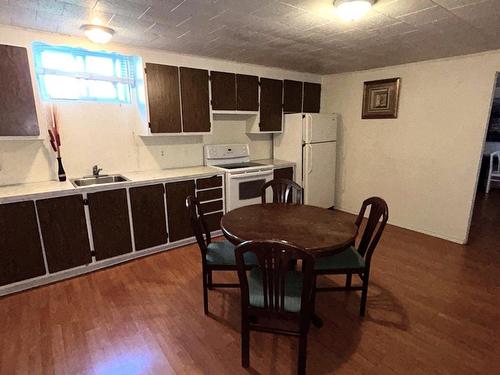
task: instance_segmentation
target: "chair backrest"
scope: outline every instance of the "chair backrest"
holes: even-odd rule
[[[262,185],[261,191],[261,195],[262,203],[266,203],[266,190],[270,187],[272,188],[273,196],[273,203],[284,203],[301,204],[303,201],[303,191],[302,187],[293,181],[286,179],[274,179]]]
[[[388,219],[388,207],[386,202],[382,198],[376,197],[372,197],[365,200],[362,205],[361,209],[356,220],[356,226],[359,228],[363,220],[367,208],[370,207],[370,214],[369,214],[366,226],[363,232],[357,249],[360,254],[365,257],[367,263],[369,263],[374,250],[376,248]]]
[[[242,310],[245,311],[249,306],[249,290],[247,274],[244,259],[244,253],[254,253],[257,260],[257,266],[260,271],[262,276],[262,284],[264,301],[261,311],[273,314],[291,314],[285,311],[285,282],[295,263],[294,261],[301,260],[299,272],[302,274],[302,288],[300,312],[298,313],[300,321],[308,324],[312,310],[313,277],[314,263],[314,258],[303,249],[299,247],[283,241],[248,241],[241,244],[236,247],[236,259],[237,269],[241,287],[241,296]]]
[[[497,151],[490,154],[490,174],[491,172],[496,173],[500,173],[500,151]],[[494,168],[495,164],[495,158],[497,159],[496,164],[496,169]]]
[[[203,255],[201,259],[204,259],[207,251],[207,245],[211,243],[211,237],[210,232],[206,223],[203,212],[201,208],[199,200],[193,196],[188,196],[186,199],[186,206],[189,213],[190,220],[193,232],[196,238],[198,244]]]

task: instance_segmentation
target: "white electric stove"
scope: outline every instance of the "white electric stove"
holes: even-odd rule
[[[248,144],[220,144],[216,145],[204,145],[204,155],[205,165],[214,167],[225,172],[226,206],[227,212],[236,208],[261,202],[261,187],[267,182],[273,179],[273,165],[254,162],[250,161],[250,153]],[[272,194],[271,189],[268,189],[266,197],[268,201],[272,200]]]

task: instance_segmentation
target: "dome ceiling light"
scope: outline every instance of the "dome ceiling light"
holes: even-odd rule
[[[341,17],[347,21],[352,21],[357,20],[363,17],[369,10],[375,2],[375,0],[335,0],[333,3],[337,13]]]
[[[105,26],[93,24],[85,24],[80,27],[81,30],[83,30],[88,39],[95,43],[104,44],[109,42],[112,38],[115,32],[113,29]]]

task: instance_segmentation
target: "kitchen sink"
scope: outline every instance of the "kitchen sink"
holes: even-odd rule
[[[70,180],[72,184],[76,187],[81,187],[94,185],[103,184],[117,183],[129,181],[128,179],[121,175],[101,175],[103,176],[96,177],[92,176],[79,178]]]

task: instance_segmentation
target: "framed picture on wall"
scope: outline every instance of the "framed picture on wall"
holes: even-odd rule
[[[401,78],[395,78],[364,82],[364,86],[362,110],[362,119],[397,118],[398,114],[400,83]]]

